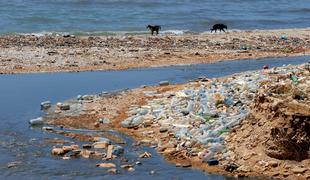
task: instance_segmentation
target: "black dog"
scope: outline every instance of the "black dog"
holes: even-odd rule
[[[214,26],[213,24],[213,28],[209,30],[211,30],[211,34],[214,30],[216,32],[218,29],[221,33],[221,31],[225,32],[224,28],[225,29],[227,30],[227,26],[223,24],[215,24]]]
[[[161,26],[157,25],[152,26],[154,25],[148,25],[146,28],[150,30],[152,35],[154,34],[154,30],[158,36],[159,30],[161,30]]]

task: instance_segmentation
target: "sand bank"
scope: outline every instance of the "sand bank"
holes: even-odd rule
[[[187,64],[212,63],[223,60],[246,59],[255,59],[267,57],[276,57],[310,55],[310,29],[280,29],[278,30],[261,30],[221,33],[207,34],[177,35],[163,35],[155,36],[145,35],[111,36],[98,37],[50,36],[13,35],[3,36],[0,37],[0,73],[19,73],[42,72],[90,71],[95,70],[120,70],[134,68],[165,66]]]

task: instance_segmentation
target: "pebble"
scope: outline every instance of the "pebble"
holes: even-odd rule
[[[17,161],[13,161],[15,162],[11,162],[7,164],[7,168],[12,168],[17,166],[21,164],[23,162]]]
[[[105,141],[101,141],[103,142],[99,142],[93,143],[92,147],[93,145],[93,148],[98,149],[106,149],[108,147],[109,143]]]
[[[132,172],[136,170],[132,167],[129,167],[128,170],[130,172]]]
[[[117,166],[113,163],[100,163],[95,165],[98,167],[107,168],[114,168]]]

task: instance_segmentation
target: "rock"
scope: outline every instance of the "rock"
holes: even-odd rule
[[[282,175],[285,177],[289,176],[291,174],[288,172],[284,172]]]
[[[184,163],[183,162],[182,167],[187,168],[193,166],[189,163]]]
[[[61,155],[65,154],[65,151],[61,148],[53,148],[51,153],[53,154],[51,155]]]
[[[278,162],[276,161],[270,161],[268,162],[271,167],[277,167],[278,166]]]
[[[166,86],[170,84],[169,81],[160,81],[159,84],[161,86]]]
[[[12,168],[17,166],[21,164],[23,162],[17,161],[13,161],[15,162],[11,162],[7,164],[7,168]]]
[[[94,147],[92,148],[99,149],[106,149],[108,147],[109,143],[105,141],[101,141],[103,142],[97,142],[92,145]]]
[[[66,152],[72,151],[73,149],[73,147],[71,146],[63,146],[62,149]]]
[[[161,127],[159,130],[160,133],[163,133],[168,131],[168,128],[164,127]]]
[[[88,149],[92,148],[92,145],[90,144],[84,144],[82,145],[83,149]]]
[[[275,176],[279,176],[281,174],[278,172],[274,172],[270,175]]]
[[[110,159],[112,158],[113,145],[109,145],[107,149],[107,158]]]
[[[51,107],[51,102],[49,101],[43,101],[45,102],[41,102],[40,107],[41,105],[41,110],[45,110]]]
[[[141,158],[149,158],[153,156],[150,154],[151,153],[146,152],[143,153],[138,156]]]
[[[292,169],[292,172],[296,174],[301,174],[307,171],[307,168],[296,167]]]
[[[180,163],[176,163],[176,167],[182,167],[182,164]]]
[[[214,159],[210,159],[212,160],[208,160],[207,162],[209,166],[214,166],[219,164],[219,161]]]
[[[90,158],[91,155],[95,153],[93,151],[85,150],[85,149],[81,151],[80,155],[84,158]]]
[[[79,150],[79,145],[73,144],[71,146],[72,150]]]
[[[29,124],[33,126],[43,125],[44,122],[42,117],[37,117],[39,118],[31,119],[29,122]]]
[[[90,157],[92,158],[96,158],[100,159],[105,157],[106,154],[101,152],[95,151],[94,151],[93,155],[92,153]]]
[[[95,165],[98,167],[107,168],[114,168],[117,166],[113,163],[100,163]]]
[[[132,172],[136,170],[132,167],[131,167],[127,169],[129,170],[127,171]]]
[[[226,171],[231,172],[235,171],[239,166],[237,164],[233,163],[230,163],[226,165],[225,168]]]
[[[109,169],[106,171],[113,174],[117,174],[117,169],[115,168],[110,168],[112,169]]]

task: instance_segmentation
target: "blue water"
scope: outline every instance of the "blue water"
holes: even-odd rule
[[[304,27],[310,27],[310,0],[206,0],[0,0],[0,34],[15,33],[33,33],[56,32],[66,32],[80,35],[93,34],[110,34],[124,32],[141,33],[146,31],[145,26],[148,24],[157,24],[162,25],[163,31],[174,30],[187,30],[197,32],[201,32],[208,31],[214,23],[226,23],[230,29],[270,29]]]
[[[79,94],[87,94],[98,93],[104,91],[114,91],[129,88],[134,88],[144,85],[156,85],[160,81],[167,80],[173,83],[179,83],[194,79],[203,75],[209,77],[218,77],[249,70],[261,69],[264,64],[268,64],[270,67],[281,66],[284,64],[297,64],[306,63],[309,57],[291,57],[289,58],[269,58],[258,60],[247,60],[225,61],[213,64],[204,64],[158,68],[142,69],[136,69],[121,71],[104,71],[73,73],[46,73],[28,74],[0,75],[0,178],[17,179],[21,177],[25,179],[86,179],[144,179],[180,180],[191,179],[230,179],[228,178],[214,175],[206,174],[200,171],[190,169],[178,168],[171,164],[166,163],[164,159],[156,153],[153,149],[142,147],[136,151],[130,144],[130,140],[127,140],[128,144],[125,155],[131,157],[137,157],[137,151],[142,151],[146,150],[153,154],[153,158],[143,160],[141,167],[136,167],[136,171],[132,173],[122,172],[118,175],[112,175],[101,169],[94,167],[98,160],[84,159],[73,159],[68,161],[64,161],[52,156],[50,153],[53,144],[45,144],[44,138],[65,138],[57,135],[44,132],[39,129],[31,129],[28,124],[28,120],[40,116],[40,102],[49,100],[54,103],[75,97]],[[13,161],[20,161],[22,165],[8,169],[6,164]],[[153,177],[147,173],[153,169],[158,173]]]

